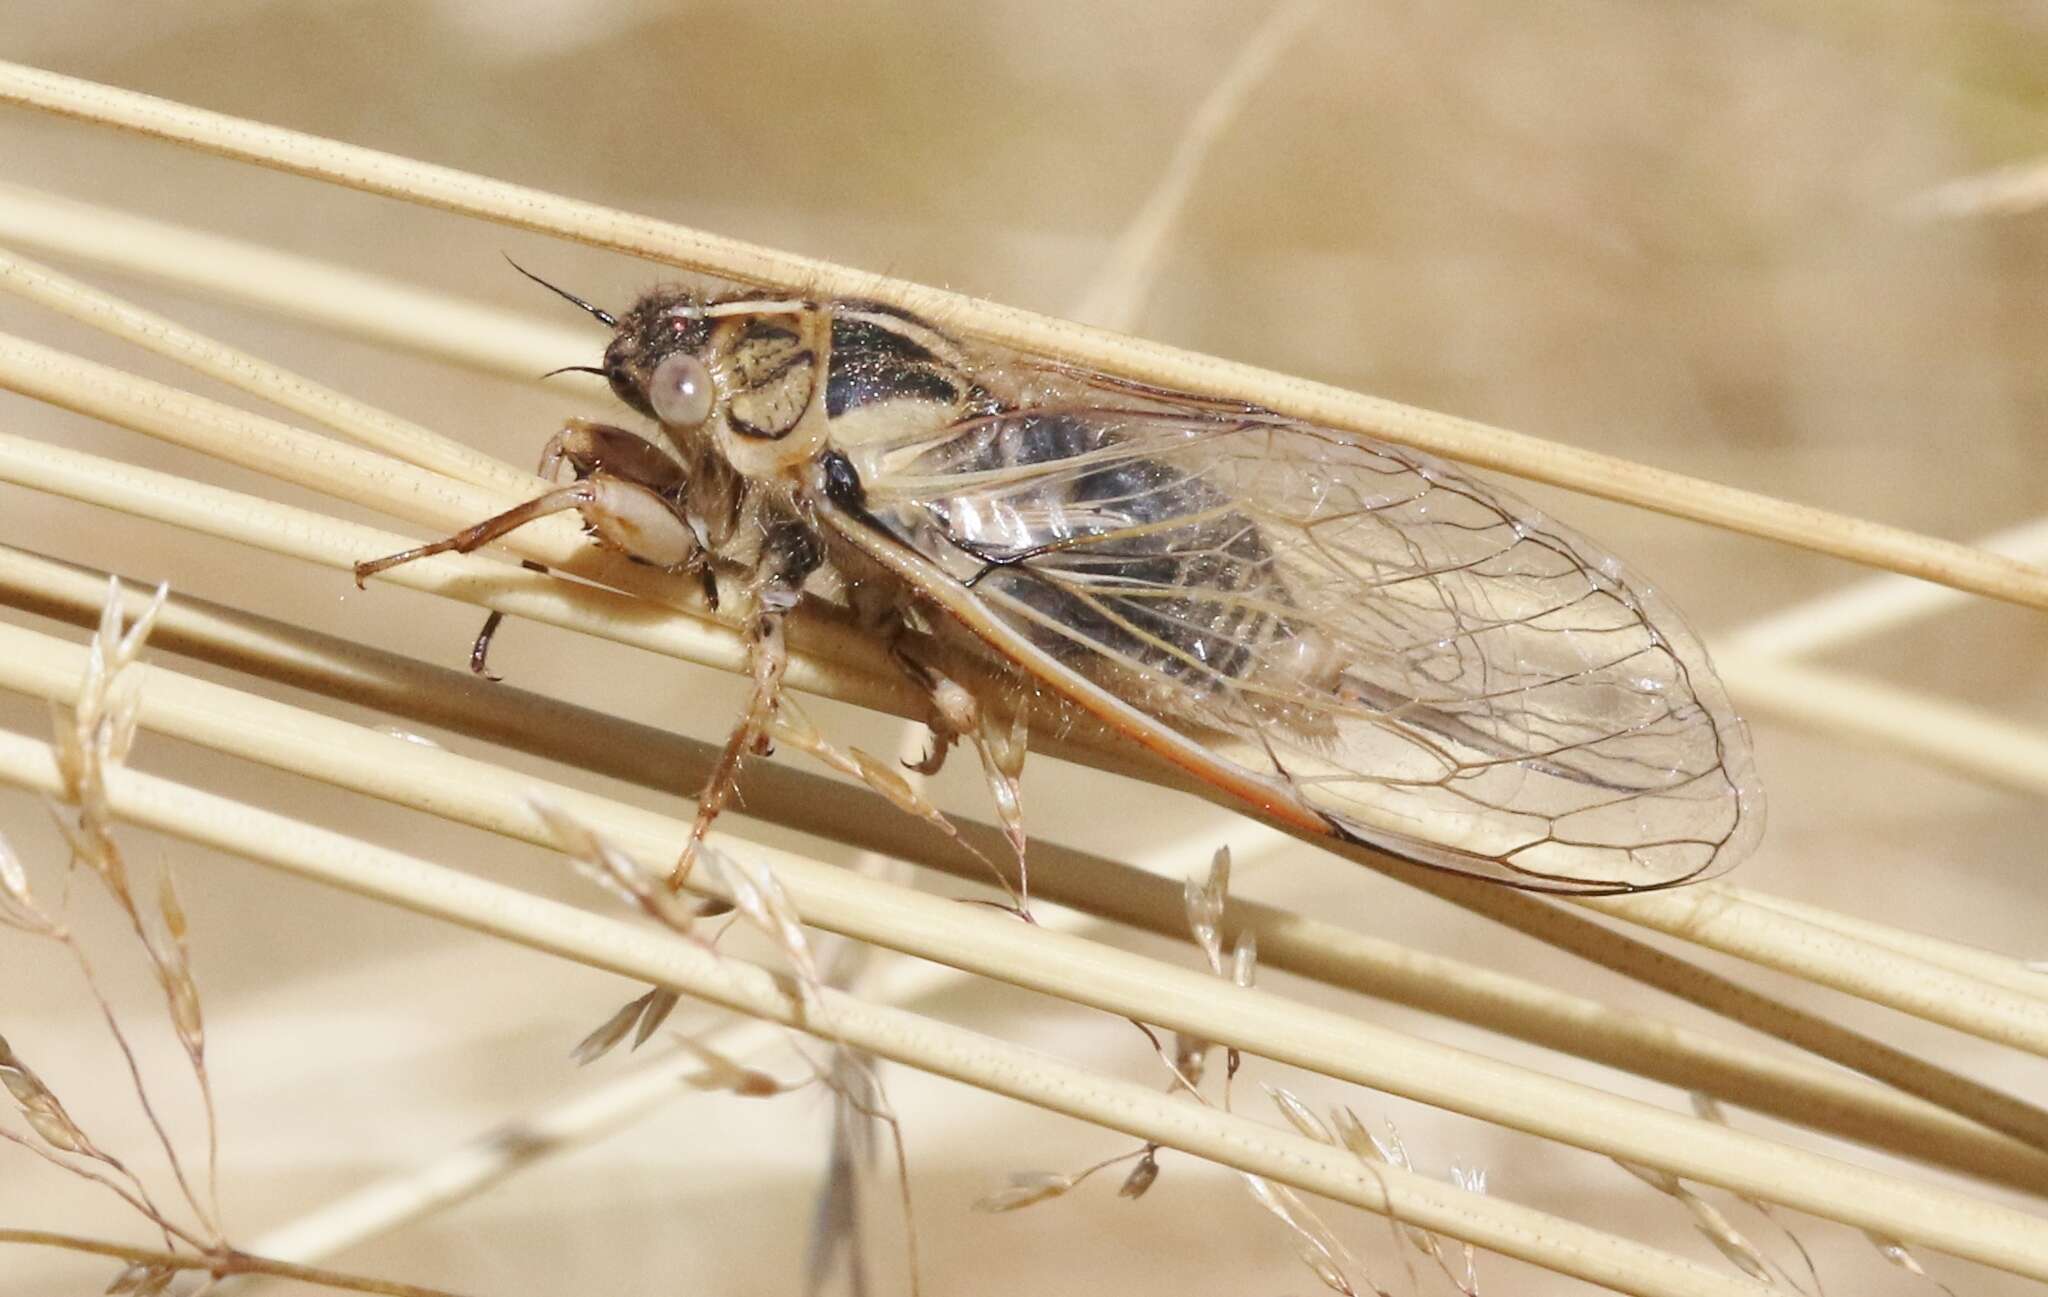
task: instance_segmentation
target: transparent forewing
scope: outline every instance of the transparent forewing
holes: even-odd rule
[[[869,448],[867,505],[880,521],[971,588],[990,614],[1019,628],[1060,663],[1256,773],[1278,779],[1336,830],[1442,867],[1558,890],[1622,890],[1681,882],[1730,865],[1754,843],[1762,813],[1744,731],[1697,641],[1672,608],[1606,552],[1459,469],[1415,452],[1273,418],[1202,410],[1080,408],[1023,410],[971,421],[912,444]]]

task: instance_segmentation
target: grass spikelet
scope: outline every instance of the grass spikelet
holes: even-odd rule
[[[168,869],[159,875],[153,916],[144,913],[134,895],[107,791],[109,772],[125,761],[138,731],[142,684],[136,665],[168,592],[161,584],[133,623],[124,625],[122,590],[110,583],[74,704],[54,707],[52,751],[59,787],[50,807],[70,847],[72,866],[83,865],[125,919],[163,994],[165,1012],[203,1102],[207,1173],[204,1195],[194,1186],[115,1007],[104,991],[85,948],[66,923],[37,904],[25,869],[10,845],[0,842],[0,922],[26,933],[56,941],[69,951],[125,1064],[134,1097],[146,1117],[190,1216],[182,1220],[164,1209],[129,1163],[93,1140],[46,1081],[0,1037],[0,1080],[40,1144],[1,1128],[0,1136],[117,1195],[163,1240],[163,1252],[35,1230],[0,1230],[0,1244],[43,1244],[125,1260],[106,1292],[161,1295],[182,1272],[197,1271],[216,1281],[231,1275],[284,1275],[332,1288],[400,1297],[453,1297],[440,1290],[282,1263],[241,1251],[229,1243],[220,1208],[218,1123],[207,1059],[202,999],[192,967],[187,914]]]
[[[1796,1291],[1804,1291],[1742,1234],[1722,1212],[1669,1173],[1619,1162],[1623,1169],[1683,1206],[1692,1217],[1697,1232],[1744,1273],[1761,1282],[1773,1283],[1782,1278]]]

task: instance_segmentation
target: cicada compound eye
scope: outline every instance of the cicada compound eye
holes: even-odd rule
[[[648,406],[664,424],[684,428],[698,428],[710,419],[716,397],[709,368],[699,358],[686,352],[678,352],[661,360],[654,369],[647,388]]]

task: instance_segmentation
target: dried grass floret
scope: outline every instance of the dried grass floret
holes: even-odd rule
[[[1159,1146],[1155,1144],[1148,1144],[1140,1156],[1139,1160],[1119,1187],[1117,1196],[1128,1199],[1135,1199],[1143,1196],[1157,1179],[1159,1168],[1157,1154]]]
[[[85,950],[62,922],[46,917],[43,932],[68,948],[127,1067],[133,1092],[161,1146],[184,1199],[199,1222],[200,1236],[216,1246],[224,1239],[218,1200],[218,1124],[204,1049],[203,1015],[186,943],[186,918],[167,873],[160,880],[154,926],[135,899],[128,864],[114,833],[114,821],[105,795],[106,770],[125,762],[139,728],[140,674],[133,670],[169,593],[161,584],[134,622],[124,627],[122,592],[118,580],[110,578],[80,687],[70,708],[53,703],[53,744],[62,789],[50,810],[70,850],[70,862],[98,879],[146,953],[197,1086],[205,1112],[209,1182],[204,1202],[194,1189],[175,1144],[160,1117],[124,1028],[101,987]],[[139,1180],[117,1162],[107,1160],[132,1185],[166,1238],[172,1232]]]
[[[735,910],[776,944],[794,972],[797,989],[806,1018],[815,1018],[823,979],[794,905],[773,871],[766,867],[706,849],[699,857],[726,886]]]
[[[602,1024],[581,1040],[571,1052],[572,1059],[579,1066],[587,1065],[609,1052],[630,1034],[633,1038],[632,1048],[637,1049],[661,1026],[679,1002],[680,996],[671,989],[656,987],[624,1005]]]
[[[677,1036],[677,1044],[705,1065],[705,1071],[682,1079],[685,1085],[697,1090],[729,1092],[744,1097],[771,1097],[786,1093],[811,1083],[810,1079],[798,1082],[783,1081],[764,1071],[742,1064],[702,1042],[688,1037]]]
[[[0,1137],[118,1195],[160,1235],[162,1251],[42,1231],[0,1229],[0,1243],[53,1246],[125,1260],[105,1292],[147,1297],[165,1293],[181,1272],[198,1271],[215,1281],[233,1274],[273,1274],[343,1289],[408,1297],[451,1297],[439,1290],[293,1265],[241,1252],[227,1242],[218,1196],[218,1124],[207,1060],[202,998],[192,967],[189,920],[169,870],[160,870],[151,917],[137,900],[129,866],[117,839],[106,789],[108,771],[126,760],[138,731],[142,676],[133,669],[168,593],[161,585],[134,624],[124,627],[119,582],[112,580],[73,705],[53,707],[53,755],[58,774],[58,794],[49,808],[69,848],[69,866],[98,879],[138,940],[164,998],[167,1019],[186,1056],[204,1107],[207,1148],[206,1193],[196,1193],[115,1008],[103,990],[91,959],[62,916],[39,904],[20,858],[0,840],[0,925],[60,943],[72,957],[127,1068],[133,1093],[161,1147],[194,1222],[178,1221],[159,1205],[142,1179],[123,1160],[94,1141],[41,1076],[0,1037],[0,1080],[36,1139],[0,1127]]]
[[[1865,1236],[1887,1262],[1922,1280],[1938,1289],[1949,1297],[1955,1297],[1954,1291],[1928,1274],[1910,1250],[1901,1242],[1866,1231]]]
[[[1207,876],[1199,881],[1191,875],[1184,883],[1184,906],[1190,931],[1209,963],[1212,972],[1219,976],[1225,976],[1223,934],[1224,911],[1227,899],[1231,859],[1229,848],[1225,844],[1214,853]]]
[[[90,1157],[117,1165],[110,1156],[97,1149],[69,1114],[55,1094],[27,1064],[20,1060],[4,1037],[0,1037],[0,1082],[15,1101],[32,1130],[50,1147],[60,1152]]]
[[[1690,1189],[1674,1174],[1617,1160],[1622,1168],[1653,1188],[1680,1203],[1693,1217],[1696,1230],[1744,1274],[1761,1282],[1771,1283],[1784,1272],[1739,1232],[1722,1212]],[[1795,1291],[1805,1291],[1794,1282]]]
[[[37,906],[30,890],[26,874],[19,858],[4,838],[0,838],[0,924],[35,935],[55,937],[59,926]]]
[[[1388,1122],[1385,1137],[1370,1132],[1354,1110],[1341,1106],[1332,1110],[1333,1141],[1366,1163],[1382,1162],[1408,1172],[1416,1171],[1408,1151],[1396,1128]],[[1469,1244],[1459,1244],[1460,1264],[1453,1268],[1444,1240],[1434,1232],[1407,1223],[1390,1214],[1388,1222],[1397,1239],[1405,1239],[1414,1250],[1426,1256],[1465,1297],[1478,1297],[1475,1248]],[[1468,1192],[1483,1194],[1488,1191],[1486,1169],[1453,1163],[1448,1172],[1450,1181]]]
[[[1274,1184],[1263,1177],[1247,1174],[1244,1178],[1254,1199],[1285,1226],[1294,1236],[1300,1248],[1300,1259],[1325,1286],[1348,1297],[1358,1297],[1359,1289],[1349,1272],[1360,1265],[1331,1229],[1313,1212],[1293,1190]],[[1367,1278],[1367,1288],[1381,1297],[1390,1297],[1386,1290]]]
[[[689,937],[700,912],[695,905],[669,885],[666,874],[646,866],[605,839],[580,820],[541,796],[529,796],[526,803],[548,830],[558,849],[598,886],[647,917]]]
[[[1285,1118],[1299,1133],[1320,1143],[1335,1145],[1337,1141],[1328,1126],[1302,1101],[1283,1087],[1267,1083],[1262,1087]]]
[[[120,1272],[104,1291],[110,1297],[126,1294],[130,1297],[153,1297],[167,1290],[171,1282],[176,1278],[178,1271],[162,1264],[149,1262],[134,1262]]]
[[[1128,1197],[1137,1197],[1156,1177],[1156,1145],[1147,1144],[1137,1149],[1108,1158],[1071,1173],[1038,1170],[1010,1172],[1006,1187],[977,1200],[973,1205],[974,1210],[985,1213],[1003,1213],[1017,1210],[1064,1196],[1103,1170],[1137,1158],[1140,1164],[1124,1182],[1127,1188],[1134,1180],[1141,1179],[1140,1173],[1148,1162],[1155,1168],[1142,1177],[1142,1186],[1135,1192],[1121,1194]]]
[[[1770,1204],[1753,1196],[1736,1194],[1737,1199],[1756,1212],[1776,1228],[1798,1255],[1815,1294],[1822,1293],[1823,1287],[1816,1263],[1802,1239],[1780,1216]],[[1693,1091],[1688,1095],[1694,1114],[1703,1120],[1722,1125],[1728,1125],[1725,1109],[1715,1097],[1705,1092]],[[1785,1277],[1787,1283],[1796,1289],[1805,1291],[1788,1273]]]
[[[818,1274],[827,1254],[849,1249],[858,1270],[856,1245],[835,1232],[853,1228],[850,1174],[867,1146],[852,1116],[886,1124],[891,1133],[904,1216],[911,1291],[917,1292],[919,1266],[906,1151],[898,1118],[888,1104],[872,1058],[835,1040],[829,1065],[810,1061],[811,1078],[790,1083],[739,1064],[697,1041],[678,1036],[679,1043],[706,1063],[706,1072],[685,1081],[695,1089],[726,1090],[745,1097],[772,1097],[817,1081],[829,1087],[838,1099],[832,1165],[820,1204],[820,1228],[813,1236],[813,1271]],[[693,929],[707,911],[678,893],[671,873],[644,864],[607,842],[597,831],[542,798],[528,798],[528,804],[548,828],[559,848],[605,889],[650,918],[697,942]],[[771,870],[700,845],[695,860],[728,893],[731,909],[774,942],[793,971],[797,1000],[805,1019],[817,1018],[821,995],[829,982],[791,898]],[[677,991],[657,986],[619,1009],[576,1047],[574,1056],[579,1065],[593,1061],[632,1034],[635,1049],[660,1028],[680,1000]],[[864,964],[859,957],[832,960],[833,979],[851,979]]]

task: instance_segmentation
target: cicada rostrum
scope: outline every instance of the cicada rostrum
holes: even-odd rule
[[[1735,863],[1759,837],[1763,809],[1745,732],[1697,639],[1670,605],[1606,551],[1498,488],[1425,454],[1273,414],[965,345],[914,314],[872,302],[657,288],[618,318],[563,292],[614,332],[598,371],[625,404],[658,424],[661,444],[619,427],[574,420],[551,441],[542,471],[564,486],[447,540],[361,566],[359,576],[435,551],[472,549],[543,513],[576,508],[597,541],[664,568],[738,574],[746,591],[755,690],[699,807],[697,838],[727,799],[740,757],[763,743],[777,709],[784,613],[807,596],[840,602],[887,639],[905,670],[934,697],[935,755],[977,725],[975,702],[944,674],[950,654],[992,661],[1279,824],[1525,888],[1576,893],[1628,892],[1694,880]]]

